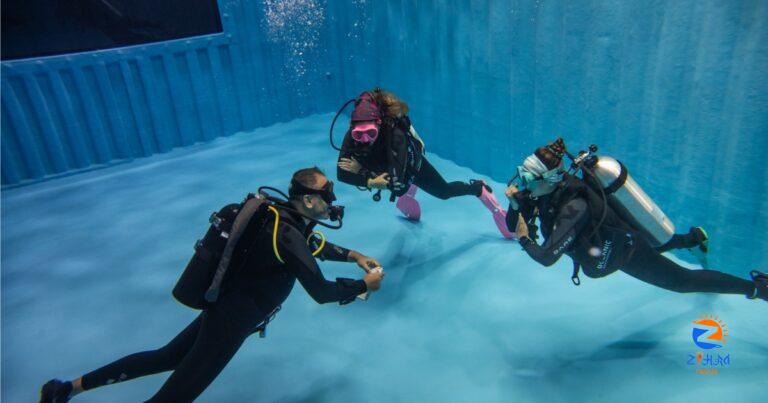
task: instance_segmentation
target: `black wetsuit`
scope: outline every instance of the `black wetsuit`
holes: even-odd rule
[[[355,174],[337,167],[337,177],[339,181],[361,187],[366,187],[368,179],[376,177],[383,173],[389,173],[393,159],[388,155],[393,148],[399,155],[406,155],[405,146],[407,133],[411,125],[408,116],[395,121],[381,124],[379,138],[371,145],[357,144],[351,137],[351,131],[348,130],[343,141],[339,158],[353,158],[362,165],[361,171]],[[447,182],[423,155],[420,166],[413,179],[413,184],[422,189],[429,194],[443,200],[459,196],[470,195],[477,196],[481,194],[482,188],[480,182],[470,183],[458,181]]]
[[[554,193],[529,202],[520,198],[519,210],[515,210],[511,204],[506,224],[511,231],[515,231],[520,210],[529,223],[534,205],[538,208],[542,234],[546,241],[541,245],[528,238],[521,239],[521,244],[526,252],[535,260],[546,267],[552,265],[564,254],[569,255],[574,261],[582,266],[586,275],[595,278],[610,274],[616,270],[620,270],[640,280],[668,290],[682,293],[699,292],[753,295],[754,289],[753,282],[714,270],[689,270],[664,257],[660,252],[675,248],[688,248],[696,245],[692,235],[675,235],[671,241],[659,248],[654,248],[642,234],[623,222],[609,206],[603,224],[592,239],[588,238],[593,232],[596,215],[602,213],[601,206],[589,206],[588,199],[593,203],[599,202],[595,195],[577,192],[564,195],[568,190],[561,188]],[[600,252],[596,258],[589,254],[589,248],[596,248],[593,252]],[[570,177],[566,180],[580,180]]]
[[[324,278],[307,244],[307,238],[313,226],[305,226],[302,219],[282,210],[278,239],[278,250],[285,264],[281,264],[275,256],[272,246],[272,230],[275,221],[271,218],[257,243],[258,250],[247,254],[245,264],[226,278],[223,291],[217,302],[211,305],[164,347],[127,356],[83,376],[82,385],[85,390],[113,383],[170,370],[174,371],[162,387],[149,401],[154,402],[189,402],[199,396],[224,368],[248,336],[252,334],[289,295],[297,278],[313,299],[320,303],[335,302],[348,303],[367,290],[364,281],[340,278],[330,282]],[[346,261],[349,250],[327,242],[318,256],[322,259]]]

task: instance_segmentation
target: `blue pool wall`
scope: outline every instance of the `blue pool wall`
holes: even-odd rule
[[[380,43],[392,43],[381,58],[381,78],[370,81],[385,83],[412,104],[411,118],[432,152],[505,183],[526,155],[560,135],[574,152],[596,143],[602,153],[618,158],[683,233],[696,224],[707,228],[713,240],[710,266],[742,275],[755,268],[768,269],[768,243],[762,239],[768,232],[768,171],[764,157],[768,147],[768,2],[762,1],[601,1],[377,2],[371,14],[388,16],[375,27],[386,33]]]
[[[274,35],[268,36],[264,5],[259,1],[219,1],[223,32],[165,42],[40,58],[4,61],[2,67],[2,182],[5,187],[29,183],[147,156],[222,136],[333,109],[343,95],[336,89],[339,78],[329,73],[326,66],[333,64],[324,48],[311,49],[304,58],[313,58],[311,71],[297,76],[293,49]],[[324,43],[338,41],[332,34]]]
[[[301,24],[302,10],[293,10],[289,23],[276,35],[270,32],[267,2],[225,0],[220,3],[224,33],[147,45],[30,60],[2,62],[2,180],[4,185],[22,184],[166,151],[170,149],[319,112],[335,111],[344,100],[376,84],[395,91],[411,104],[413,122],[426,141],[428,150],[504,182],[520,161],[536,147],[560,135],[575,151],[595,142],[603,153],[619,158],[683,232],[693,225],[705,225],[713,236],[712,266],[740,273],[768,265],[768,244],[759,237],[768,231],[767,176],[763,154],[768,147],[768,2],[758,1],[497,1],[426,2],[422,1],[305,1],[320,7],[323,16],[314,27]]]

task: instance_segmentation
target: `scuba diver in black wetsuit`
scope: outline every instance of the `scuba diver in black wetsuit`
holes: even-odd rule
[[[498,203],[490,187],[480,180],[446,182],[424,155],[424,144],[410,122],[407,104],[391,93],[378,89],[362,93],[358,98],[348,101],[337,114],[331,127],[331,144],[333,145],[333,126],[339,115],[349,103],[355,101],[355,108],[352,114],[350,126],[344,138],[341,148],[334,146],[339,152],[337,178],[342,182],[368,189],[378,189],[373,199],[378,201],[382,190],[387,189],[391,191],[390,201],[397,199],[397,207],[407,218],[418,221],[421,215],[421,207],[414,197],[418,188],[442,200],[465,195],[477,196],[491,212],[497,227],[504,237],[509,238],[513,236],[506,228],[506,212]]]
[[[652,244],[653,238],[629,223],[608,200],[604,194],[599,194],[594,186],[603,186],[599,177],[589,168],[583,169],[584,179],[570,174],[563,169],[562,158],[566,150],[561,138],[548,146],[539,148],[517,169],[522,191],[511,183],[506,193],[510,201],[508,224],[510,230],[515,229],[524,250],[536,261],[545,266],[553,265],[564,253],[573,259],[574,267],[573,282],[579,285],[578,272],[581,267],[587,276],[594,278],[603,277],[620,270],[638,279],[665,289],[681,293],[698,292],[746,295],[750,299],[759,298],[768,301],[768,275],[753,270],[751,281],[713,270],[689,270],[662,256],[661,252],[672,249],[702,247],[706,241],[706,234],[699,228],[692,228],[688,234],[673,235],[666,243],[656,246]],[[545,242],[540,246],[534,239],[536,230],[528,231],[537,216]],[[617,190],[615,186],[599,192],[611,194]],[[636,185],[624,173],[624,182]],[[588,155],[583,151],[579,158]]]
[[[315,222],[336,229],[316,220],[331,218],[340,220],[341,206],[333,206],[334,196],[332,184],[318,168],[308,168],[296,172],[292,179],[288,202],[280,202],[261,193],[261,197],[251,197],[239,205],[229,205],[212,217],[214,223],[206,236],[196,247],[196,252],[174,290],[174,296],[185,305],[202,309],[201,314],[164,347],[127,356],[70,382],[51,380],[42,387],[40,402],[65,402],[82,391],[147,375],[168,371],[174,371],[149,402],[190,402],[199,396],[224,368],[248,336],[258,331],[263,337],[266,324],[271,320],[291,291],[297,279],[317,303],[339,302],[345,304],[352,302],[360,294],[379,289],[383,275],[376,260],[354,251],[348,250],[312,236]],[[357,262],[367,273],[362,280],[339,278],[334,281],[325,280],[313,255],[329,260]],[[218,240],[222,241],[221,259],[205,266]],[[235,211],[226,230],[219,228],[226,211]],[[229,267],[219,282],[215,277],[225,265]]]

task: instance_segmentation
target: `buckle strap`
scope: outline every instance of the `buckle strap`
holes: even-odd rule
[[[571,278],[572,281],[575,286],[579,286],[580,284],[579,272],[580,272],[581,265],[574,260],[572,260],[573,264],[573,270]]]
[[[281,309],[281,305],[278,305],[269,313],[261,323],[257,325],[253,332],[254,333],[259,333],[259,338],[266,338],[266,328],[269,323],[273,320],[276,315]]]

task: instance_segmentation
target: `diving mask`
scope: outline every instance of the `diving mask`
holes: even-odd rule
[[[292,181],[289,190],[289,197],[294,199],[304,195],[317,195],[328,204],[329,212],[329,217],[331,221],[340,221],[344,215],[344,206],[338,205],[333,205],[333,202],[337,199],[333,190],[334,184],[330,179],[321,189],[314,189],[307,187],[296,181]]]
[[[333,191],[333,182],[329,180],[322,188],[318,189],[309,188],[297,181],[292,180],[289,190],[289,198],[298,198],[298,196],[307,195],[317,195],[323,199],[329,205],[337,199]]]
[[[351,132],[351,136],[356,142],[365,143],[373,143],[377,138],[379,133],[379,129],[377,125],[373,122],[363,122],[355,125]]]
[[[548,182],[554,184],[562,181],[564,172],[559,166],[540,175],[535,174],[529,171],[524,166],[517,166],[517,177],[519,178],[520,190],[527,190],[531,191],[535,189],[543,182]]]

